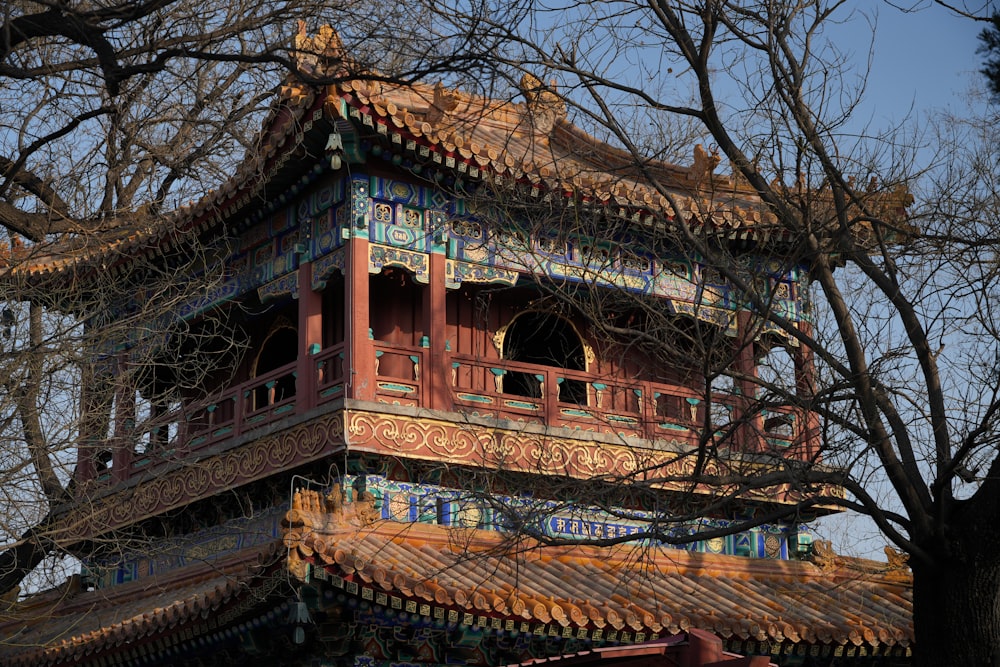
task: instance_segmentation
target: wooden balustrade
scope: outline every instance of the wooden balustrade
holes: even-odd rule
[[[376,400],[383,403],[424,407],[622,436],[695,443],[708,422],[720,435],[730,431],[732,415],[739,414],[732,396],[715,395],[706,409],[705,395],[686,387],[652,382],[598,377],[581,371],[502,360],[486,360],[468,355],[445,353],[446,367],[439,369],[426,369],[427,348],[374,341]],[[123,479],[146,470],[158,462],[180,458],[193,452],[349,395],[343,343],[320,351],[310,365],[316,394],[309,402],[297,394],[296,362],[230,388],[208,400],[161,410],[129,434],[129,441],[139,444],[123,469],[112,475],[109,467],[99,467],[98,479]],[[744,429],[743,442],[760,451],[807,452],[801,411],[786,407],[772,407],[737,427]],[[451,388],[449,405],[427,405],[426,373],[441,373],[441,381]]]
[[[376,358],[375,362],[376,382],[376,396],[379,401],[399,405],[422,406],[424,393],[421,375],[424,368],[425,348],[392,344],[382,341],[375,341],[374,347]]]
[[[695,442],[708,423],[721,438],[730,432],[736,405],[736,396],[715,394],[707,407],[704,394],[682,386],[646,381],[633,381],[599,377],[580,371],[500,360],[484,360],[472,356],[454,354],[449,357],[455,409],[509,419],[654,440],[663,439]],[[795,412],[789,408],[770,409],[759,426],[760,419],[749,420],[740,427],[749,429],[758,449],[780,449],[790,447],[799,435]]]
[[[318,354],[314,356],[315,362],[314,367],[316,374],[317,404],[325,403],[343,397],[345,393],[345,347],[342,343],[323,350]]]
[[[185,454],[240,435],[244,432],[279,420],[293,414],[296,408],[296,365],[290,364],[230,388],[206,400],[181,405],[165,413],[151,416],[132,433],[131,441],[137,444],[130,465],[132,475],[160,462],[182,458]]]

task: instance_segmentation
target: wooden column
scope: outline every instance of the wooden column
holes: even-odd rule
[[[296,403],[298,412],[304,413],[317,405],[317,384],[315,356],[322,348],[322,295],[312,290],[312,262],[305,261],[300,264],[298,271],[298,324],[297,389]]]
[[[820,423],[818,414],[813,410],[807,409],[799,412],[797,416],[796,433],[796,449],[799,457],[805,460],[814,460],[818,455],[820,448]],[[814,354],[812,348],[805,344],[800,342],[799,348],[795,348],[794,357],[796,392],[802,403],[809,406],[815,395],[816,389]],[[812,325],[808,322],[800,321],[798,325],[799,330],[807,339],[812,340]]]
[[[133,383],[129,371],[127,360],[123,356],[119,358],[115,392],[115,423],[113,436],[112,461],[112,479],[117,482],[127,479],[132,462],[136,438],[135,428],[137,415],[135,398],[136,388]]]
[[[433,409],[452,410],[450,358],[446,350],[447,329],[446,324],[446,300],[447,296],[446,279],[446,255],[442,252],[432,252],[430,256],[429,277],[427,296],[423,303],[424,330],[427,334],[429,346],[424,353],[426,366],[422,373],[425,405]]]
[[[346,397],[359,400],[374,400],[376,389],[375,355],[373,343],[370,337],[370,283],[368,270],[369,256],[369,242],[368,235],[370,195],[367,176],[355,176],[351,183],[349,223],[345,251],[345,393]]]
[[[558,404],[558,399],[561,388],[558,383],[559,371],[554,372],[550,370],[545,370],[540,381],[545,423],[549,427],[561,426],[560,414]]]
[[[763,447],[761,432],[761,418],[754,405],[756,397],[757,385],[753,380],[757,375],[756,361],[754,353],[752,322],[752,313],[742,310],[737,313],[737,334],[734,367],[737,374],[747,378],[736,380],[735,387],[738,392],[733,413],[733,420],[741,425],[734,432],[737,447],[743,451],[760,451]]]
[[[723,643],[719,638],[707,631],[692,628],[687,633],[688,644],[685,650],[680,655],[680,667],[702,667],[716,663],[724,659]]]
[[[107,446],[107,433],[110,422],[110,391],[106,377],[94,368],[92,363],[85,366],[81,387],[81,415],[77,456],[76,479],[82,483],[91,480],[97,476],[96,458],[102,447]]]

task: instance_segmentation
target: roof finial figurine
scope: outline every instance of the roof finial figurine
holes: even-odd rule
[[[297,33],[294,40],[294,55],[299,72],[320,76],[328,74],[343,68],[345,51],[343,43],[338,33],[328,24],[320,27],[319,32],[316,37],[309,37],[305,21],[299,19]]]
[[[532,123],[536,130],[547,135],[553,130],[557,122],[564,120],[567,115],[566,105],[564,99],[554,91],[555,87],[554,81],[548,87],[538,78],[529,73],[525,73],[522,77],[520,83],[520,89],[526,100]]]
[[[701,144],[696,144],[694,150],[693,163],[689,171],[692,180],[699,183],[709,177],[721,161],[717,151],[713,150],[710,154]]]
[[[810,560],[816,565],[823,570],[831,569],[835,566],[835,562],[837,555],[832,546],[831,540],[814,540],[812,543],[812,552]]]
[[[442,82],[438,81],[434,87],[433,94],[433,99],[426,113],[426,118],[427,122],[434,124],[446,119],[449,113],[453,111],[458,105],[458,100],[456,95],[445,88]]]
[[[887,558],[888,570],[901,570],[909,567],[909,555],[905,553],[896,550],[892,547],[887,545],[884,548],[884,552]]]

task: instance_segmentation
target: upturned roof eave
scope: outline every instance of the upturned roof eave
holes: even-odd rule
[[[376,138],[381,127],[430,152],[444,156],[443,167],[461,175],[473,169],[487,179],[507,179],[615,209],[619,215],[672,218],[667,199],[635,181],[600,171],[600,164],[627,164],[629,157],[622,150],[595,139],[567,121],[557,120],[551,133],[553,142],[536,137],[537,145],[548,142],[565,152],[551,155],[552,163],[547,165],[494,142],[480,141],[470,132],[478,126],[468,119],[427,122],[430,104],[415,112],[373,91],[372,85],[358,79],[326,86],[286,85],[273,111],[259,147],[226,183],[154,225],[123,227],[108,232],[103,239],[74,248],[72,243],[50,245],[44,257],[27,258],[23,266],[13,262],[7,268],[8,278],[42,279],[72,271],[75,279],[83,279],[89,270],[111,271],[142,253],[163,253],[190,238],[249,219],[255,206],[277,199],[302,175],[325,161],[324,143],[336,120],[344,120],[344,109],[353,109],[360,117],[345,116],[357,131]],[[669,180],[676,180],[697,195],[724,196],[739,212],[745,204],[748,225],[736,220],[715,225],[721,235],[737,238],[772,234],[764,213],[754,209],[752,192],[742,189],[729,179],[709,174],[705,183],[691,178],[691,169],[656,162],[649,168]],[[478,104],[484,114],[494,114],[480,122],[502,136],[533,132],[524,105],[464,96],[466,104]],[[601,158],[559,167],[575,159],[565,154],[574,142],[587,144]],[[433,94],[429,86],[396,87],[415,99],[426,99]],[[697,202],[678,190],[689,215],[697,216]],[[694,222],[703,227],[708,217]]]
[[[323,509],[321,500],[297,496],[286,519],[290,569],[300,571],[297,562],[306,561],[336,577],[382,592],[464,614],[508,617],[516,623],[551,624],[567,627],[670,634],[692,626],[761,641],[850,646],[909,646],[912,642],[912,580],[906,569],[843,557],[822,566],[810,562],[757,559],[630,544],[605,547],[591,545],[545,546],[491,531],[375,520],[358,502]]]

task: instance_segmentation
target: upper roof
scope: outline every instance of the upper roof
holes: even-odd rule
[[[257,149],[249,151],[243,164],[225,184],[165,218],[144,219],[139,212],[105,231],[10,250],[1,260],[12,274],[46,275],[99,261],[105,269],[143,253],[153,253],[227,220],[238,224],[265,201],[297,187],[301,179],[315,176],[314,167],[327,164],[329,152],[341,152],[326,142],[331,133],[351,134],[371,147],[380,141],[386,149],[416,165],[425,164],[469,180],[485,179],[501,185],[521,184],[534,194],[545,193],[586,200],[614,214],[642,221],[652,213],[669,211],[671,197],[693,226],[711,225],[718,233],[734,237],[766,237],[780,232],[775,219],[752,190],[738,179],[713,174],[720,158],[695,145],[691,164],[684,167],[640,159],[592,136],[567,120],[566,104],[553,88],[526,74],[519,87],[524,102],[489,98],[425,83],[400,84],[381,81],[375,74],[320,87],[292,81],[283,86],[260,136]],[[319,44],[311,52],[325,53],[338,49],[335,33],[321,31],[319,38],[299,37]],[[356,145],[354,158],[365,157]]]
[[[327,110],[343,118],[360,120],[360,125],[389,138],[392,144],[410,140],[440,154],[444,160],[429,160],[463,173],[504,183],[519,182],[566,196],[573,194],[582,199],[623,208],[622,213],[668,209],[670,201],[640,181],[655,179],[669,195],[677,197],[681,207],[703,222],[712,216],[714,224],[754,228],[758,231],[776,221],[762,206],[753,191],[732,178],[712,174],[720,159],[699,145],[694,146],[691,166],[680,166],[649,160],[641,161],[628,152],[597,139],[567,120],[566,104],[553,90],[528,74],[520,82],[520,93],[527,102],[493,99],[435,85],[416,83],[405,86],[354,79],[327,88]]]

